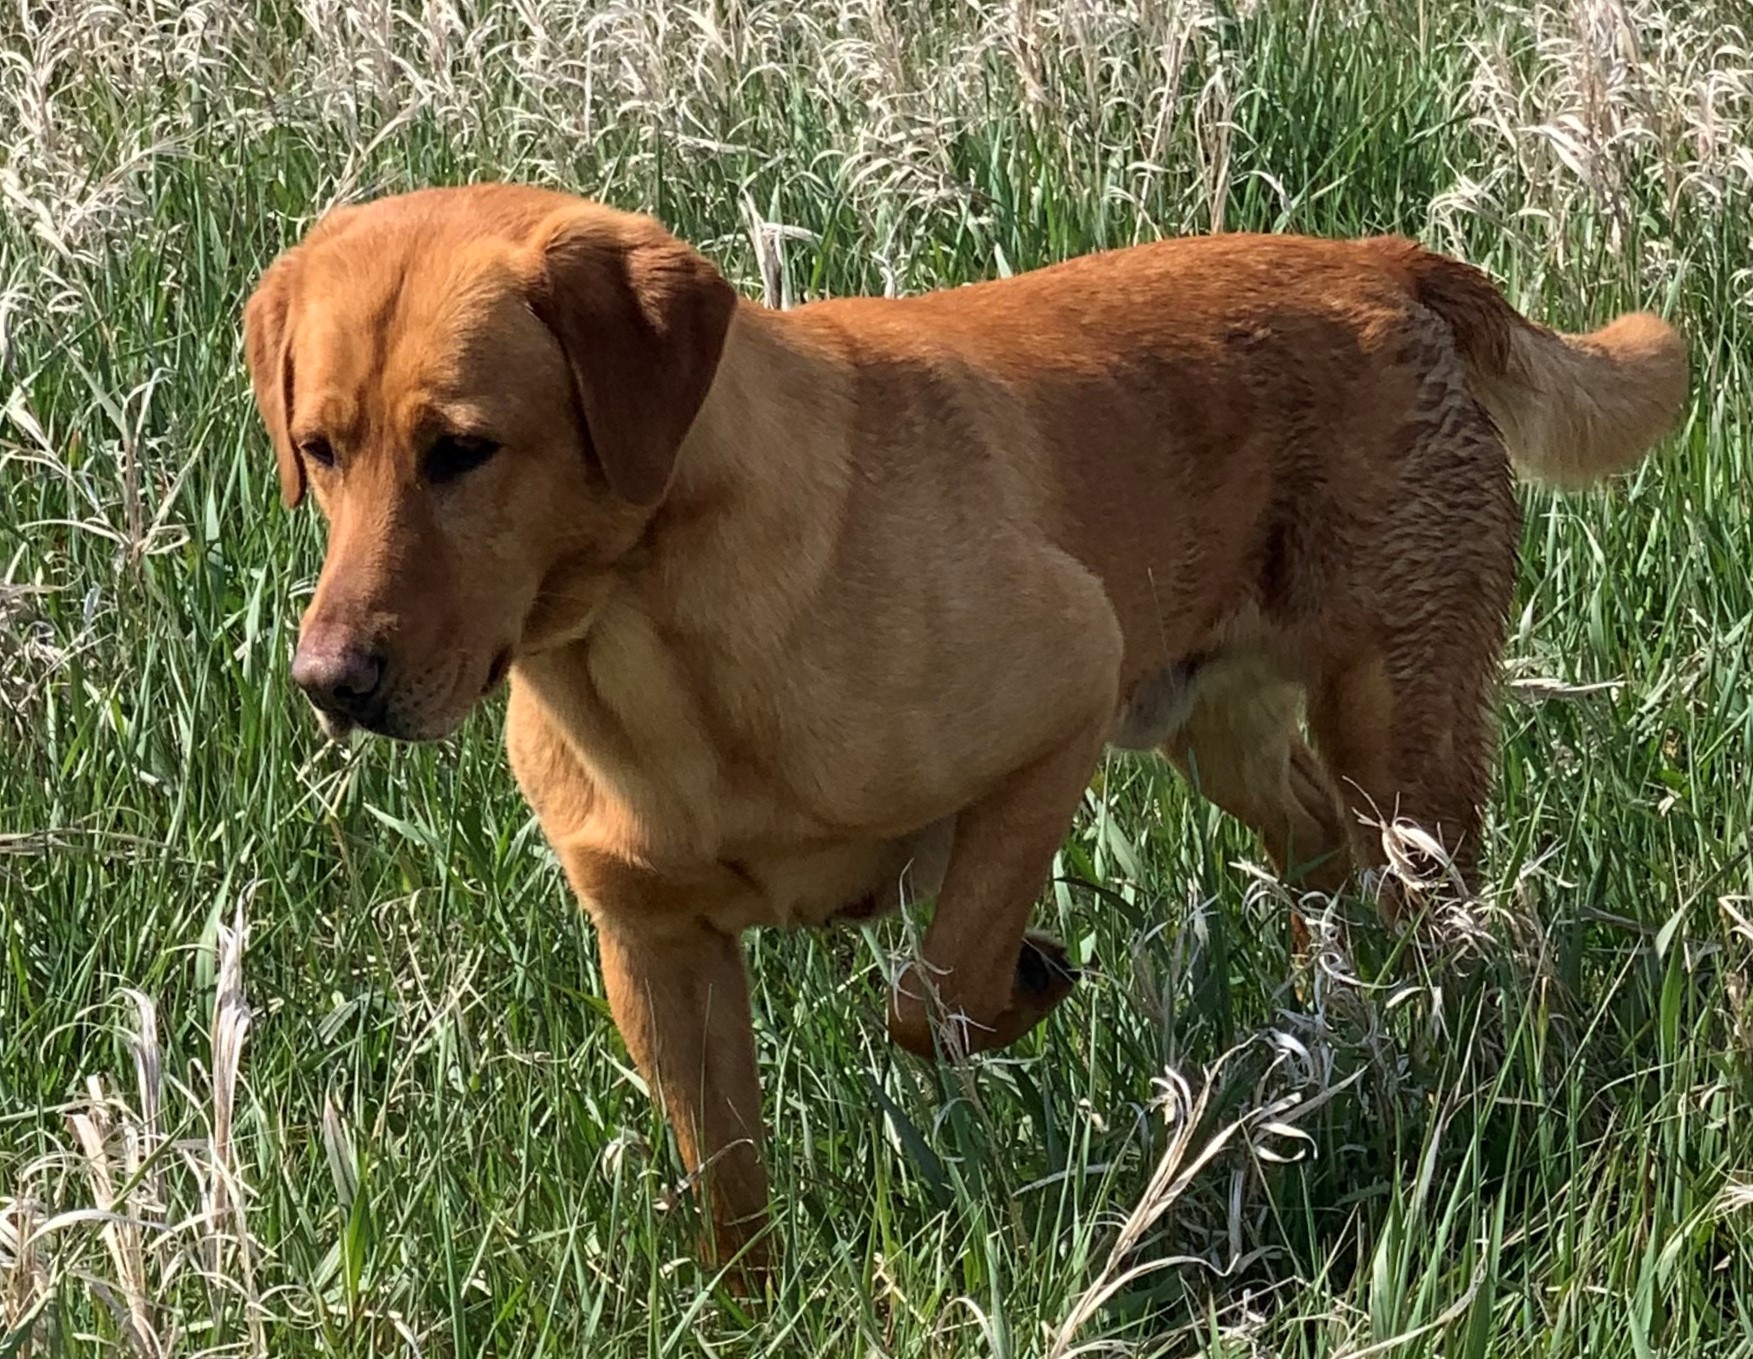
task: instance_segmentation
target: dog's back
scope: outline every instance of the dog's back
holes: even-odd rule
[[[1395,237],[1348,241],[1238,234],[1169,240],[1082,257],[1019,276],[899,300],[851,299],[806,305],[786,318],[836,351],[859,376],[856,408],[870,425],[853,456],[909,459],[904,476],[936,500],[1015,508],[1104,578],[1127,630],[1166,654],[1200,649],[1238,601],[1326,593],[1330,575],[1356,561],[1350,539],[1373,537],[1435,469],[1421,466],[1421,426],[1433,401],[1457,420],[1473,402],[1501,436],[1501,448],[1481,447],[1475,474],[1488,480],[1505,454],[1537,479],[1576,487],[1633,465],[1672,422],[1686,393],[1685,349],[1673,329],[1649,314],[1628,315],[1590,336],[1563,336],[1524,319],[1480,271]],[[1512,523],[1472,527],[1508,544]],[[919,428],[919,437],[895,437],[894,420]]]
[[[1442,319],[1468,368],[1468,387],[1496,421],[1513,458],[1531,477],[1562,488],[1579,488],[1635,465],[1675,419],[1688,391],[1685,345],[1673,327],[1650,313],[1631,313],[1590,334],[1564,335],[1523,317],[1480,270],[1397,237],[1339,240],[1239,233],[1172,239],[1088,255],[1017,276],[897,300],[856,298],[810,304],[792,314],[842,332],[861,362],[908,358],[938,371],[974,364],[1021,399],[1104,398],[1104,405],[1076,412],[1077,419],[1098,422],[1137,403],[1149,406],[1159,432],[1187,445],[1208,441],[1200,425],[1241,422],[1347,396],[1360,374],[1375,379],[1399,321],[1422,310]]]
[[[1490,713],[1520,524],[1510,464],[1544,481],[1576,487],[1633,465],[1672,422],[1687,392],[1684,345],[1657,317],[1630,315],[1589,336],[1563,336],[1523,318],[1479,270],[1393,237],[1340,242],[1281,236],[1228,235],[1173,240],[1088,256],[1032,273],[908,299],[823,302],[789,314],[788,325],[834,351],[859,384],[850,455],[879,480],[914,488],[927,542],[954,541],[962,524],[1038,534],[1098,575],[1126,640],[1115,739],[1134,746],[1161,745],[1218,801],[1261,830],[1280,864],[1315,859],[1335,865],[1317,884],[1343,878],[1350,811],[1406,812],[1443,835],[1471,867],[1490,766]],[[1322,756],[1297,731],[1304,707]]]

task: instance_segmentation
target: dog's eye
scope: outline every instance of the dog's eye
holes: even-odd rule
[[[429,482],[441,484],[454,480],[489,460],[501,446],[488,438],[463,435],[442,435],[431,445],[424,462],[424,474]]]
[[[333,468],[336,460],[332,446],[327,439],[317,436],[303,439],[298,446],[298,451],[305,460],[325,468]]]

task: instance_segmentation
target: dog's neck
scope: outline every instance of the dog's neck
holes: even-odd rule
[[[777,650],[799,618],[819,605],[853,480],[848,364],[826,341],[793,325],[787,316],[745,302],[733,322],[713,385],[679,452],[673,486],[632,549],[607,574],[598,569],[572,587],[593,600],[569,634],[523,657],[514,674],[564,708],[563,693],[584,681],[592,649],[631,628],[686,645],[696,671],[748,662],[753,652]]]
[[[736,600],[760,594],[764,619],[806,607],[826,574],[852,477],[850,372],[846,360],[812,331],[803,331],[786,315],[744,302],[731,327],[713,386],[679,453],[674,484],[645,537],[640,574],[655,573],[649,594],[673,612],[672,622],[685,628],[735,626]]]
[[[717,750],[741,738],[712,728],[709,710],[726,694],[732,711],[746,712],[799,633],[823,607],[853,483],[846,375],[829,347],[797,332],[779,315],[745,306],[733,325],[714,384],[682,448],[673,487],[638,545],[616,568],[578,636],[522,658],[513,667],[514,704],[527,724],[539,716],[564,740],[598,794],[621,800],[653,825],[691,825],[690,816],[705,817]]]

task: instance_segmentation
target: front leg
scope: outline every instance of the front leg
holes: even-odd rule
[[[761,1158],[762,1108],[745,971],[738,939],[704,920],[708,908],[747,886],[734,879],[670,882],[627,854],[623,829],[633,819],[592,781],[526,677],[514,672],[507,717],[506,747],[521,788],[558,853],[573,890],[595,924],[610,1008],[624,1042],[675,1132],[682,1158],[703,1189],[713,1232],[706,1245],[712,1263],[726,1262],[741,1252],[746,1267],[761,1265],[759,1235],[767,1204],[767,1181]]]
[[[1093,772],[1111,720],[1112,705],[1045,756],[1011,776],[956,818],[953,850],[933,918],[917,960],[903,969],[890,1002],[890,1036],[909,1051],[931,1058],[940,1046],[955,1055],[1007,1046],[1041,1021],[1070,991],[1076,977],[1057,944],[1026,931],[1028,919]]]
[[[764,1220],[769,1188],[760,1153],[763,1134],[761,1099],[744,963],[738,939],[697,920],[644,921],[594,911],[610,1007],[625,1044],[673,1127],[685,1166],[703,1187],[712,1225],[708,1263],[723,1265],[741,1252],[744,1267],[759,1268],[763,1252],[754,1240]]]

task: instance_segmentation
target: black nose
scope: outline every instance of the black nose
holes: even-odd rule
[[[319,709],[362,722],[367,719],[379,696],[385,671],[383,656],[373,649],[346,642],[333,642],[320,638],[310,638],[300,642],[292,663],[291,674],[294,681]]]

